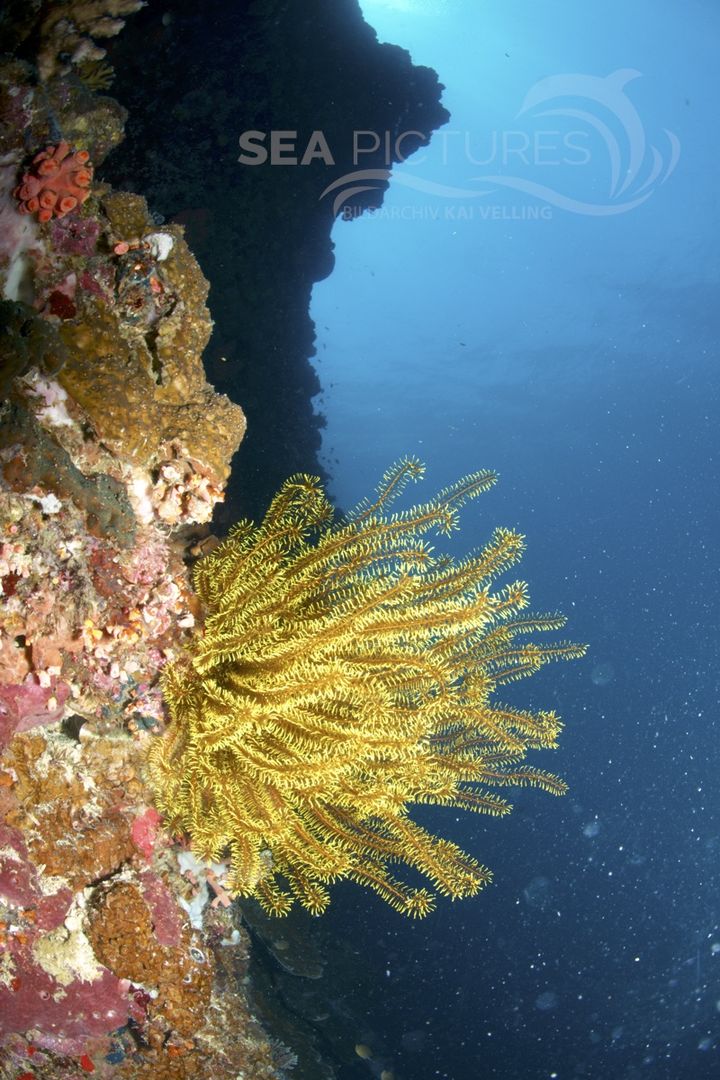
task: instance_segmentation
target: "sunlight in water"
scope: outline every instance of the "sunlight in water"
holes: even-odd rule
[[[425,15],[435,15],[442,14],[447,8],[448,0],[361,0],[361,7],[366,20],[372,23],[373,17],[383,12],[402,14]]]

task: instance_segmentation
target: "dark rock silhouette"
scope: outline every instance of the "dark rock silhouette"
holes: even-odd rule
[[[104,165],[101,175],[118,186],[144,193],[156,215],[186,224],[187,238],[211,284],[210,305],[216,328],[204,357],[210,381],[244,407],[249,429],[240,449],[218,527],[223,528],[240,515],[259,516],[279,484],[293,471],[322,472],[317,462],[323,420],[310,401],[320,388],[309,359],[314,353],[314,326],[307,312],[312,286],[333,271],[333,194],[321,199],[325,187],[356,169],[387,169],[385,132],[392,146],[399,133],[416,131],[400,145],[405,157],[450,117],[439,101],[442,88],[433,70],[413,65],[409,54],[397,46],[379,43],[375,31],[364,22],[357,0],[261,0],[230,5],[223,0],[181,0],[166,11],[154,3],[134,17],[111,47],[110,58],[118,74],[112,92],[130,112],[126,140]],[[314,130],[322,132],[335,164],[317,158],[308,165],[239,164],[239,135],[249,131],[297,131],[297,156],[301,156]],[[345,201],[354,213],[380,205],[388,184],[380,178]],[[376,151],[353,161],[353,132],[377,132],[382,142]]]

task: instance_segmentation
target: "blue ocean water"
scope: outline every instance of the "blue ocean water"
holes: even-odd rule
[[[371,1059],[348,1061],[341,1075],[350,1079],[392,1070],[397,1080],[568,1080],[575,1077],[679,1080],[720,1076],[720,795],[718,791],[718,452],[717,71],[715,59],[720,10],[712,3],[596,3],[453,0],[364,0],[363,11],[382,39],[401,45],[439,73],[452,119],[425,150],[394,171],[382,212],[335,224],[336,269],[313,293],[325,430],[324,455],[338,503],[347,507],[367,492],[391,461],[412,452],[428,462],[427,493],[479,466],[498,469],[501,483],[465,512],[456,551],[475,547],[499,524],[521,529],[529,544],[522,568],[536,608],[566,612],[572,638],[591,644],[586,660],[550,668],[517,686],[514,699],[529,707],[555,707],[567,722],[560,748],[544,763],[567,778],[571,793],[561,801],[539,792],[519,792],[514,815],[502,822],[435,810],[422,817],[495,870],[495,883],[470,902],[442,902],[428,920],[411,924],[352,886],[336,888],[327,925],[342,940],[351,926],[359,982],[370,987],[359,1006],[350,978],[344,991]]]

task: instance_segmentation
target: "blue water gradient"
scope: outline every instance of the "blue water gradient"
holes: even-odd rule
[[[480,466],[499,470],[501,483],[466,512],[457,551],[480,543],[497,523],[520,528],[529,538],[524,568],[536,607],[565,610],[573,636],[592,644],[587,660],[551,669],[514,689],[514,700],[558,708],[567,722],[560,749],[547,762],[572,785],[567,799],[521,792],[514,817],[500,822],[433,812],[425,816],[495,869],[497,882],[472,902],[445,903],[423,924],[409,925],[355,888],[340,888],[329,920],[339,933],[352,924],[361,961],[376,971],[376,996],[366,1003],[366,1042],[377,1047],[376,1061],[347,1063],[347,1078],[392,1068],[398,1080],[701,1078],[720,1075],[720,800],[718,785],[718,347],[717,48],[720,8],[708,2],[650,4],[454,0],[366,0],[362,8],[382,39],[408,47],[415,61],[438,69],[452,117],[448,129],[469,133],[474,158],[504,136],[552,130],[585,148],[592,162],[557,164],[542,137],[526,163],[511,155],[477,166],[452,149],[460,137],[436,135],[424,161],[397,167],[381,214],[335,224],[336,270],[314,290],[312,313],[318,328],[317,368],[324,389],[317,405],[328,415],[324,452],[338,502],[347,506],[364,494],[393,459],[413,452],[428,462],[428,490]],[[429,193],[428,182],[459,189],[490,173],[501,179],[488,196],[467,198]],[[518,115],[528,95],[543,96],[552,77],[570,75],[570,91]],[[639,75],[615,77],[626,97],[601,96],[600,80],[630,69]],[[554,204],[525,192],[540,183],[558,194]],[[562,207],[562,199],[600,208],[595,214]]]

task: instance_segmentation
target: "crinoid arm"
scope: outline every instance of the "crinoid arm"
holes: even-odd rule
[[[495,474],[483,471],[466,476],[428,501],[398,511],[392,504],[425,473],[420,461],[407,457],[388,470],[372,496],[338,521],[317,477],[294,475],[279,489],[262,523],[240,522],[221,545],[197,564],[193,581],[206,610],[204,625],[185,655],[165,669],[163,685],[171,723],[149,752],[149,771],[159,807],[174,828],[187,834],[199,858],[230,857],[230,886],[237,895],[255,897],[270,914],[284,915],[295,902],[314,915],[328,907],[333,881],[348,879],[368,888],[401,913],[420,918],[434,908],[436,894],[454,899],[475,895],[491,878],[491,872],[456,846],[425,831],[410,817],[413,805],[443,805],[496,816],[510,812],[507,789],[534,786],[557,796],[565,791],[563,780],[524,761],[529,751],[555,747],[562,724],[553,711],[525,711],[497,701],[498,689],[553,661],[581,656],[585,647],[566,642],[543,644],[541,636],[564,626],[563,616],[529,613],[527,586],[521,581],[495,585],[523,554],[524,538],[512,530],[496,529],[486,545],[460,561],[436,553],[426,537],[456,530],[461,507],[494,484]],[[428,880],[421,889],[402,882],[403,864]]]

